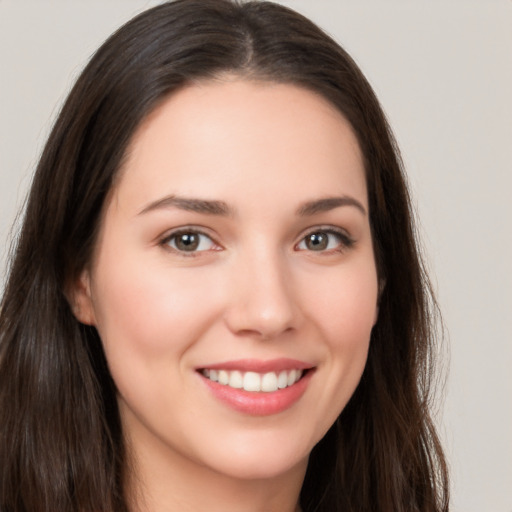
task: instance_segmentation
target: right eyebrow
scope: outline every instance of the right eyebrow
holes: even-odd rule
[[[342,206],[350,206],[354,207],[366,216],[367,212],[362,203],[353,197],[349,196],[333,196],[307,202],[300,206],[296,213],[300,216],[311,216],[323,212],[329,211]]]
[[[188,198],[171,195],[157,200],[150,203],[142,209],[138,214],[141,215],[158,209],[177,208],[182,210],[211,215],[229,216],[233,216],[233,210],[223,201],[194,198]]]

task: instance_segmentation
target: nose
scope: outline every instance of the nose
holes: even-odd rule
[[[297,295],[294,289],[291,272],[283,258],[271,253],[260,254],[245,259],[238,264],[230,281],[230,294],[229,305],[225,312],[225,321],[229,329],[238,336],[248,336],[260,339],[274,339],[283,334],[297,329],[300,323],[301,316]]]

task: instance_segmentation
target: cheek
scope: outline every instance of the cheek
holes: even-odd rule
[[[372,264],[359,267],[353,267],[349,270],[336,272],[322,288],[316,290],[317,301],[312,302],[312,315],[315,319],[316,328],[321,332],[324,343],[323,386],[322,401],[319,405],[326,413],[320,415],[324,431],[335,421],[356,389],[366,364],[371,333],[375,319],[378,289],[376,273]]]
[[[105,264],[98,270],[96,282],[96,325],[102,341],[109,369],[123,403],[142,421],[150,427],[151,421],[146,422],[143,418],[150,418],[151,414],[143,411],[161,411],[162,418],[171,423],[171,414],[174,410],[173,401],[185,393],[187,378],[187,351],[194,345],[211,323],[216,308],[214,299],[202,292],[201,276],[196,274],[193,279],[185,272],[157,265],[153,266],[126,258],[115,265]],[[109,271],[101,274],[101,268],[105,268]],[[169,404],[164,409],[162,404]]]
[[[337,303],[338,308],[331,307],[329,315],[325,315],[322,326],[327,351],[329,355],[327,359],[330,370],[332,385],[336,386],[342,384],[341,388],[345,389],[351,394],[355,389],[364,369],[366,363],[374,316],[374,307],[370,301],[366,301],[354,303],[350,297],[341,297]]]
[[[318,284],[311,302],[319,327],[323,329],[333,348],[352,348],[356,349],[359,344],[367,342],[376,318],[377,311],[378,283],[375,267],[371,258],[365,264],[355,265],[333,272],[331,276]]]
[[[108,361],[113,373],[115,368],[129,368],[132,372],[137,365],[146,366],[150,363],[164,365],[175,359],[192,344],[214,315],[215,307],[214,300],[202,293],[201,276],[197,275],[192,279],[185,271],[167,268],[163,265],[149,265],[145,262],[125,258],[115,264],[105,260],[99,266],[94,290],[96,325],[104,346]],[[108,272],[101,272],[102,268],[108,269]]]

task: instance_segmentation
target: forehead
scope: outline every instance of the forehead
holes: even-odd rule
[[[204,196],[229,195],[226,184],[235,192],[238,183],[240,190],[249,185],[252,191],[260,190],[264,194],[274,188],[302,194],[319,186],[318,194],[330,194],[334,182],[344,189],[348,188],[366,199],[366,185],[360,149],[350,124],[332,104],[317,94],[294,85],[250,81],[239,78],[204,82],[185,87],[164,100],[143,122],[134,135],[118,183],[124,194],[137,195],[140,201],[150,200],[164,191],[198,195]]]

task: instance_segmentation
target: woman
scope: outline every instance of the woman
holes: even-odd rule
[[[195,510],[336,511],[439,511],[448,509],[447,467],[428,411],[435,307],[416,246],[407,190],[392,135],[372,90],[350,57],[312,23],[285,7],[263,2],[234,3],[226,0],[181,0],[148,10],[124,26],[101,47],[81,75],[60,113],[37,168],[2,304],[0,337],[0,510],[89,511]]]

